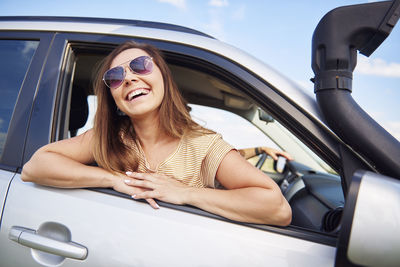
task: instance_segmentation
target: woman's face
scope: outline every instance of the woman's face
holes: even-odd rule
[[[141,56],[149,56],[145,51],[137,48],[131,48],[123,51],[115,57],[111,63],[110,69],[121,65],[125,69],[126,75],[122,84],[118,87],[110,90],[113,97],[118,108],[126,114],[132,119],[140,119],[152,114],[156,114],[158,111],[164,96],[164,84],[161,72],[157,65],[153,62],[153,69],[151,73],[144,75],[137,74],[132,72],[129,67],[129,62],[134,59]]]

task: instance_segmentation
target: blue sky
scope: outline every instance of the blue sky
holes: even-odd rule
[[[170,23],[190,27],[206,33],[250,53],[301,85],[313,95],[313,86],[309,79],[314,76],[311,67],[311,40],[313,32],[318,22],[326,12],[338,6],[363,3],[369,1],[345,0],[331,0],[327,1],[313,0],[292,1],[260,0],[249,1],[229,0],[128,0],[111,1],[99,0],[94,1],[70,0],[65,1],[49,0],[0,0],[0,16],[23,15],[76,16],[117,18],[154,21]],[[400,26],[399,22],[391,34],[369,59],[360,54],[353,80],[353,96],[364,109],[393,135],[400,141]]]

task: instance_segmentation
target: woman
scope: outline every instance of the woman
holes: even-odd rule
[[[189,204],[233,220],[256,223],[274,224],[284,226],[291,222],[291,209],[277,185],[270,178],[247,162],[233,147],[223,141],[220,135],[201,127],[192,120],[186,108],[186,104],[180,94],[168,68],[157,49],[149,45],[132,42],[126,42],[115,49],[105,60],[95,84],[98,106],[93,129],[79,136],[49,144],[39,149],[25,165],[21,175],[23,180],[50,186],[68,188],[97,187],[110,187],[117,191],[130,195],[135,199],[145,199],[155,209],[159,208],[154,199],[176,204]],[[214,185],[217,181],[228,190],[216,190]],[[88,165],[97,162],[98,167]]]

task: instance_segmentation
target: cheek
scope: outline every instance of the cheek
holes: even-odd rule
[[[165,97],[165,89],[163,81],[161,80],[160,84],[159,85],[160,90],[159,93],[159,102],[162,103]]]
[[[155,89],[157,90],[157,94],[162,98],[163,98],[165,93],[164,80],[160,72],[158,70],[152,78],[153,85],[155,85]]]
[[[115,90],[111,91],[110,93],[114,101],[116,101],[116,94]]]

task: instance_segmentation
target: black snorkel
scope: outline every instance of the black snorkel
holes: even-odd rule
[[[391,135],[370,117],[354,100],[351,95],[352,89],[352,75],[357,63],[357,51],[366,56],[370,56],[388,36],[398,20],[400,13],[400,0],[371,3],[341,7],[333,10],[326,14],[320,22],[314,32],[312,42],[312,66],[315,76],[313,80],[316,97],[319,107],[328,125],[340,138],[368,161],[380,172],[387,175],[400,178],[400,142]]]

